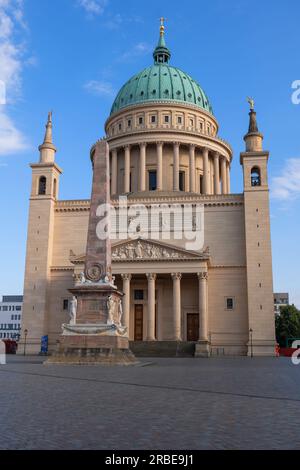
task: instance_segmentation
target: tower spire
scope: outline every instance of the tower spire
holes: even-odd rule
[[[170,50],[167,48],[165,40],[165,24],[166,18],[162,17],[160,19],[160,34],[158,43],[156,48],[154,51],[153,55],[155,63],[156,64],[168,64],[169,61],[171,56]]]
[[[48,117],[46,125],[46,129],[43,144],[39,146],[40,156],[40,163],[54,163],[55,159],[56,148],[53,144],[52,129],[53,128],[52,123],[52,111],[48,112]]]
[[[246,152],[262,151],[262,147],[263,135],[259,131],[257,122],[256,113],[254,107],[254,99],[248,97],[247,100],[250,106],[249,118],[249,128],[247,133],[244,138],[246,145]]]

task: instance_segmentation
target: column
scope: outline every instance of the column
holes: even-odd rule
[[[179,191],[179,153],[180,145],[178,142],[174,142],[174,152],[173,171],[173,190],[175,191]]]
[[[219,158],[220,156],[218,152],[217,151],[214,155],[214,193],[218,195],[221,194],[220,179],[219,162]]]
[[[129,337],[130,319],[130,283],[132,276],[131,274],[123,274],[121,275],[123,282],[123,294],[124,292],[123,300],[123,319],[122,323],[127,327],[128,335]]]
[[[180,273],[172,273],[171,276],[173,280],[173,325],[174,329],[173,332],[173,336],[174,340],[179,341],[183,340],[182,339],[181,332],[181,282],[182,274]]]
[[[226,158],[223,156],[221,160],[221,171],[222,189],[222,194],[227,194],[227,179]]]
[[[124,193],[126,193],[130,192],[130,146],[128,145],[126,146],[125,147],[125,152],[124,171]]]
[[[231,189],[230,174],[230,164],[228,161],[227,166],[227,194],[230,194],[231,193]]]
[[[163,143],[161,142],[157,142],[157,190],[162,190],[163,180],[163,176],[162,172],[163,162],[162,157],[163,159]]]
[[[208,274],[209,273],[205,272],[198,273],[199,285],[199,341],[208,341],[208,309],[207,292],[207,288]]]
[[[147,327],[147,331],[146,340],[149,341],[154,341],[156,340],[155,335],[155,288],[156,274],[152,273],[147,273],[149,274],[146,274],[148,281],[148,306]]]
[[[195,145],[193,144],[191,144],[189,150],[189,167],[190,173],[189,171],[190,177],[190,183],[189,188],[190,192],[195,192],[196,190],[195,184],[196,182],[196,177],[195,158]]]
[[[146,189],[146,143],[141,143],[140,146],[140,191],[145,191]]]
[[[117,149],[113,149],[112,152],[112,166],[111,185],[111,195],[113,195],[117,193],[117,179],[118,175],[117,174]]]
[[[206,194],[210,194],[210,190],[209,173],[209,160],[208,158],[209,152],[207,148],[204,148],[203,151],[203,193]]]

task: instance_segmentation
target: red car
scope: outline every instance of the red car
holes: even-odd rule
[[[5,339],[2,341],[4,341],[6,348],[6,354],[16,354],[18,345],[16,341],[9,339]]]

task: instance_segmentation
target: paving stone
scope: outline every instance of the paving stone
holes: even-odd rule
[[[300,367],[294,366],[288,358],[214,358],[208,359],[168,358],[142,359],[147,367],[134,366],[126,367],[76,366],[42,365],[42,358],[32,357],[9,356],[7,366],[0,366],[0,397],[1,409],[0,432],[0,449],[209,449],[300,449],[298,433],[300,418]]]

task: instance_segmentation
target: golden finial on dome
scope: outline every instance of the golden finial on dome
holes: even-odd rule
[[[165,32],[165,26],[164,24],[166,20],[166,18],[162,17],[160,19],[160,35],[163,36]]]

